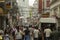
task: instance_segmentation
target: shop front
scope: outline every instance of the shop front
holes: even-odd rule
[[[48,27],[52,30],[57,30],[58,26],[57,20],[54,18],[41,18],[40,21],[40,27],[43,31],[46,27]]]

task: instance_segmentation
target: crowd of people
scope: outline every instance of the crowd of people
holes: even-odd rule
[[[8,27],[4,30],[4,32],[2,32],[3,35],[1,35],[1,33],[0,33],[0,39],[3,39],[3,40],[42,40],[44,38],[45,40],[50,40],[50,35],[52,33],[51,29],[48,28],[48,27],[46,29],[44,29],[44,32],[43,31],[42,32],[40,28],[38,28],[36,25],[35,27],[29,26],[29,27],[26,26],[26,27],[23,27],[23,26],[14,26],[13,28]],[[43,36],[44,33],[44,36]],[[1,37],[1,36],[3,36]]]

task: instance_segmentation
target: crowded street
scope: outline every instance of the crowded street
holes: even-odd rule
[[[60,40],[60,0],[0,0],[0,40]]]

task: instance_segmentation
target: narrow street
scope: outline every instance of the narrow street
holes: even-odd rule
[[[0,40],[60,40],[60,0],[0,0]]]

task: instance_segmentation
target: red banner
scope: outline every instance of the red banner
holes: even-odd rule
[[[39,7],[38,9],[40,14],[42,11],[43,4],[42,0],[39,0],[39,6],[38,4]]]

